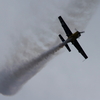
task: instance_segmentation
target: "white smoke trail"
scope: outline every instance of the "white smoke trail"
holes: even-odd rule
[[[68,39],[64,42],[54,47],[48,51],[42,54],[36,58],[31,60],[31,61],[25,63],[21,65],[19,65],[19,68],[15,70],[14,69],[12,73],[6,73],[6,72],[5,70],[0,73],[0,76],[2,76],[2,79],[0,79],[1,80],[0,83],[0,91],[2,94],[11,95],[15,94],[19,89],[20,87],[21,89],[22,84],[23,84],[38,72],[43,68],[44,63],[45,63],[51,58],[52,54],[53,54],[63,47],[63,46],[71,40],[71,39],[72,38]],[[15,67],[14,65],[13,67]]]
[[[40,70],[47,61],[40,62],[46,57],[44,56],[49,57],[52,50],[49,51],[45,53],[42,53],[51,48],[52,48],[53,44],[59,44],[58,40],[56,39],[58,33],[62,33],[62,29],[60,25],[56,20],[59,15],[61,14],[68,23],[69,26],[73,31],[75,27],[76,28],[81,30],[84,29],[84,28],[96,9],[99,2],[98,0],[81,0],[83,1],[76,0],[70,1],[69,5],[66,6],[67,2],[65,0],[63,1],[47,1],[45,0],[41,2],[37,0],[38,1],[32,1],[30,0],[21,2],[20,0],[10,4],[10,2],[5,2],[8,3],[4,6],[6,7],[9,5],[8,13],[9,12],[10,12],[10,16],[6,16],[8,20],[5,21],[4,25],[0,25],[4,28],[7,21],[9,27],[6,26],[6,32],[11,33],[10,36],[7,33],[8,38],[4,40],[7,42],[9,41],[13,42],[15,44],[10,45],[9,46],[6,50],[6,44],[5,47],[6,51],[10,51],[11,49],[11,52],[6,52],[6,54],[4,55],[2,54],[3,50],[1,51],[2,57],[0,58],[2,62],[3,57],[5,59],[1,65],[5,67],[1,67],[0,76],[0,92],[3,94],[10,95],[16,93],[24,83]],[[2,56],[4,56],[9,54],[8,58],[10,59],[6,59]],[[35,65],[33,66],[32,67],[32,71],[31,73],[29,66],[31,65]],[[11,41],[9,37],[13,37],[11,39],[14,39]],[[40,57],[37,56],[41,54],[43,55]],[[24,68],[23,64],[24,65],[26,66]],[[52,24],[57,23],[54,25]],[[26,63],[24,62],[29,61]],[[13,4],[13,6],[10,5]],[[55,50],[54,47],[53,50]],[[62,6],[59,5],[64,5]],[[5,8],[4,11],[5,13]],[[16,19],[17,21],[14,20]],[[9,30],[11,29],[12,31]],[[24,2],[24,6],[23,3]]]

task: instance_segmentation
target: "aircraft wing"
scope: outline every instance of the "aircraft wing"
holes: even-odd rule
[[[58,18],[65,32],[68,37],[73,34],[72,33],[71,31],[61,16],[58,17]]]
[[[72,41],[72,43],[76,48],[82,55],[86,60],[88,57],[80,45],[76,39],[73,43]]]

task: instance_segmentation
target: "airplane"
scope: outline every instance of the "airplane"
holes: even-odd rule
[[[71,40],[67,43],[71,42],[74,46],[75,46],[79,53],[81,53],[81,54],[86,60],[88,57],[82,48],[77,40],[77,38],[79,38],[80,37],[83,32],[84,34],[84,31],[80,32],[76,30],[75,34],[74,32],[73,34],[71,31],[61,16],[58,17],[58,18],[65,32],[67,37],[69,37],[67,38]],[[59,38],[60,38],[63,43],[65,40],[62,36],[63,35],[59,34]],[[65,44],[65,47],[69,50],[67,51],[71,52],[71,50],[69,46],[67,45],[69,44]]]

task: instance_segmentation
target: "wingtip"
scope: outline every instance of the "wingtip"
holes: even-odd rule
[[[58,19],[62,18],[63,17],[59,16]]]
[[[85,59],[88,59],[88,56],[86,56]]]

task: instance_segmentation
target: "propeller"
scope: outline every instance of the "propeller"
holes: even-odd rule
[[[81,34],[85,32],[86,31],[83,31],[79,32],[75,27],[76,32],[80,33],[78,35],[78,39],[81,35]]]
[[[80,33],[85,33],[85,31],[81,31]]]
[[[76,31],[80,33],[85,33],[85,31],[82,31],[80,32],[75,28]]]

